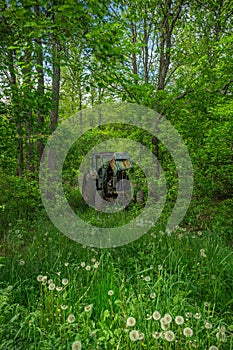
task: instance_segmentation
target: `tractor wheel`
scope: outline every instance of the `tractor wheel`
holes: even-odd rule
[[[141,204],[144,203],[144,192],[142,190],[138,190],[140,191],[137,191],[136,196],[136,202]]]
[[[85,202],[90,206],[94,206],[95,204],[96,185],[96,175],[94,171],[88,171],[88,172],[84,174],[83,180],[82,191],[82,196]]]
[[[104,207],[104,200],[102,196],[103,196],[103,192],[102,190],[98,190],[97,192],[96,190],[95,197],[95,209],[99,211],[103,211],[102,210]]]

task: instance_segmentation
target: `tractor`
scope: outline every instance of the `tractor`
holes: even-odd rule
[[[123,203],[129,203],[132,197],[131,194],[131,189],[129,181],[128,171],[133,168],[128,152],[99,152],[92,155],[92,169],[84,174],[83,178],[82,195],[85,202],[99,210],[103,207],[104,203],[117,201]]]

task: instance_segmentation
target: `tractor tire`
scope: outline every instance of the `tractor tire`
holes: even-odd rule
[[[95,206],[95,202],[96,186],[96,176],[95,172],[91,170],[85,173],[83,179],[82,192],[82,196],[85,202],[90,206]]]
[[[103,196],[103,192],[102,190],[98,190],[97,192],[96,190],[95,197],[95,209],[99,211],[102,211],[104,207],[104,200],[102,196]]]
[[[137,191],[136,196],[136,202],[140,204],[143,204],[144,202],[144,192],[142,190],[138,190],[140,191]]]

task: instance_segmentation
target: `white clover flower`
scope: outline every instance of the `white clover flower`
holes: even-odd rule
[[[172,318],[170,314],[166,313],[163,318],[166,324],[170,324],[172,322]]]
[[[64,278],[62,280],[62,284],[65,285],[69,284],[68,283],[68,279]]]
[[[150,276],[147,276],[143,279],[147,282],[149,282],[151,280]]]
[[[61,309],[64,310],[65,310],[69,307],[66,305],[61,305]]]
[[[129,334],[130,339],[131,341],[135,341],[139,340],[139,332],[136,330],[132,330]]]
[[[82,349],[82,345],[80,341],[75,341],[72,345],[72,350],[81,350]]]
[[[72,314],[70,314],[67,319],[68,324],[69,323],[73,323],[75,320],[75,316]]]
[[[199,237],[200,236],[202,235],[202,231],[198,231],[197,233]]]
[[[38,275],[37,277],[37,281],[40,282],[42,282],[43,276],[44,275]]]
[[[164,319],[162,318],[160,321],[162,320],[161,325],[162,330],[165,331],[169,329],[169,326],[170,324],[165,323]]]
[[[69,264],[69,262],[65,262],[64,265],[66,268]]]
[[[146,315],[146,320],[151,320],[152,318],[153,317],[149,314]]]
[[[181,316],[179,315],[175,317],[175,323],[178,325],[182,325],[184,322],[184,318]]]
[[[150,296],[151,299],[155,299],[156,298],[156,294],[155,293],[151,293]]]
[[[85,262],[81,262],[80,266],[81,264],[81,268],[82,266],[83,268],[87,265],[86,264]]]
[[[213,345],[209,347],[209,350],[218,350],[218,347],[217,347]]]
[[[84,268],[88,271],[92,270],[91,269],[91,266],[89,265],[88,265]]]
[[[175,337],[174,333],[170,330],[169,330],[165,332],[164,336],[166,340],[170,342],[174,340],[175,338]]]
[[[193,330],[189,327],[185,327],[187,328],[184,328],[183,332],[184,336],[189,337],[191,337],[193,334]]]
[[[109,297],[110,296],[114,295],[114,291],[113,290],[109,290],[108,293]]]
[[[90,312],[92,310],[93,306],[92,304],[90,305],[88,305],[84,307],[85,312]]]
[[[129,317],[126,322],[126,326],[131,327],[133,327],[136,323],[136,319],[133,317]]]
[[[159,320],[161,317],[161,313],[160,315],[159,311],[154,311],[152,315],[153,319],[155,320]]]
[[[192,313],[190,312],[186,312],[185,315],[187,318],[191,318],[192,317]]]
[[[96,261],[96,258],[92,258],[91,261],[93,263],[97,262]]]
[[[62,291],[63,287],[59,286],[57,286],[56,289],[58,292]]]
[[[218,329],[221,333],[225,333],[226,331],[226,327],[223,325],[219,326],[218,325]]]
[[[155,339],[159,339],[160,337],[160,332],[159,332],[156,331],[152,333],[152,335]]]
[[[48,284],[53,283],[53,280],[51,279],[50,278],[47,282]]]
[[[53,290],[54,290],[56,286],[55,285],[54,283],[50,283],[48,287],[48,289],[52,291]]]
[[[163,266],[162,265],[158,265],[158,269],[160,272],[163,268]]]
[[[19,262],[19,265],[23,266],[24,264],[25,266],[25,261],[21,259]]]
[[[205,324],[205,328],[207,329],[211,329],[212,328],[212,324],[208,321],[206,321]]]
[[[204,306],[207,308],[211,305],[207,302],[204,302]]]

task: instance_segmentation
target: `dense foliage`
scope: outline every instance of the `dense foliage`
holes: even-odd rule
[[[80,349],[80,340],[84,349],[187,349],[195,347],[202,349],[233,349],[232,281],[233,136],[233,71],[232,0],[174,0],[115,0],[72,0],[0,0],[0,160],[0,271],[0,349],[70,349],[76,339],[72,349]],[[165,235],[166,223],[177,196],[178,181],[175,165],[166,147],[149,133],[135,127],[116,124],[95,127],[84,135],[71,147],[63,167],[63,186],[68,200],[74,211],[84,219],[96,225],[108,227],[125,223],[140,213],[140,205],[133,203],[128,209],[112,216],[100,214],[83,203],[78,186],[79,167],[86,154],[99,143],[117,137],[126,138],[139,142],[151,150],[159,160],[165,174],[168,188],[166,206],[158,223],[141,239],[127,246],[111,250],[93,250],[70,241],[53,227],[42,205],[38,183],[39,167],[48,138],[61,123],[74,114],[105,103],[126,101],[148,107],[166,117],[178,131],[186,144],[193,164],[194,178],[193,198],[186,216],[172,236]],[[133,178],[136,187],[146,189],[146,182],[139,167],[135,167]],[[160,329],[161,323],[150,316],[157,310],[163,315],[169,312],[173,319]],[[193,329],[194,335],[190,338],[183,334],[184,329],[174,321],[177,315],[184,316],[186,327]],[[130,315],[136,319],[136,329],[142,333],[129,335],[131,328],[126,323]],[[170,329],[175,335],[176,342],[172,342],[173,333],[157,334]],[[66,322],[70,313],[75,316],[74,322]],[[52,290],[51,283],[62,290]],[[130,340],[140,335],[142,340]]]

